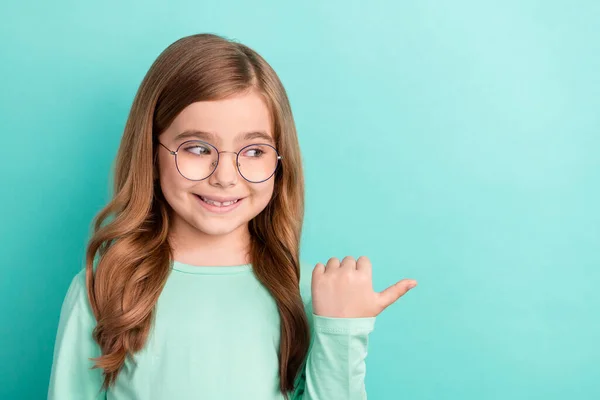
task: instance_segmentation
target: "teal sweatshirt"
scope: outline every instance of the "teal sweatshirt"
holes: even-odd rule
[[[276,400],[284,399],[279,389],[278,360],[280,337],[280,320],[276,303],[268,291],[254,276],[251,264],[232,266],[195,266],[173,260],[171,271],[157,304],[154,324],[144,348],[134,356],[134,360],[127,359],[113,387],[101,392],[102,378],[101,369],[90,369],[93,363],[89,358],[100,356],[100,349],[91,337],[96,322],[87,297],[84,268],[73,278],[62,306],[55,344],[48,394],[48,400],[91,399],[124,400]],[[315,315],[312,311],[311,294],[312,267],[302,262],[300,289],[311,331],[311,341],[305,365],[289,398],[293,400],[366,400],[365,382],[368,335],[374,328],[375,318],[333,318]]]

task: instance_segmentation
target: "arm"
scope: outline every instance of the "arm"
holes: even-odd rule
[[[296,387],[291,398],[293,400],[363,400],[367,399],[365,386],[366,362],[368,343],[368,334],[374,329],[375,317],[355,318],[334,318],[315,315],[312,309],[312,301],[310,297],[310,279],[312,268],[307,264],[302,264],[301,283],[301,293],[305,302],[305,307],[311,330],[311,341],[307,358],[302,371],[297,380]]]
[[[73,278],[62,305],[53,356],[53,362],[48,391],[48,400],[56,400],[76,398],[84,400],[99,399],[106,399],[106,391],[100,391],[103,380],[101,369],[90,369],[94,363],[88,358],[97,357],[102,353],[92,337],[92,332],[95,326],[96,322],[88,302],[85,280],[85,269],[83,269]]]
[[[298,380],[297,387],[294,393],[293,400],[367,400],[365,385],[366,365],[365,360],[367,355],[368,339],[368,333],[373,330],[375,317],[363,318],[329,318],[312,314],[314,321],[311,344],[303,372]]]

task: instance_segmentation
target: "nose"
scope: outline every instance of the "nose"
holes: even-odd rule
[[[237,160],[237,153],[233,152],[221,151],[219,153],[219,157],[216,169],[210,177],[210,183],[214,185],[225,187],[231,186],[236,184],[238,179],[238,169],[236,164]],[[223,153],[230,153],[231,156],[229,160],[227,156],[223,156]]]

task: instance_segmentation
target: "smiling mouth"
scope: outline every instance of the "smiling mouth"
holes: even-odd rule
[[[206,198],[207,197],[197,195],[201,200],[208,204],[209,204],[220,207],[224,207],[229,206],[235,204],[239,201],[243,199],[242,198],[236,199],[231,201],[221,202],[211,200]]]
[[[194,194],[195,197],[197,197],[203,206],[211,211],[218,212],[222,212],[226,211],[231,210],[237,207],[245,198],[241,198],[230,200],[231,201],[220,202],[206,198],[205,196],[197,195],[199,194]]]

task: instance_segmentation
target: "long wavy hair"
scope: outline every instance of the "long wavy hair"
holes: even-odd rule
[[[97,324],[92,334],[101,349],[101,356],[92,359],[95,363],[94,367],[103,369],[103,390],[113,385],[127,357],[143,349],[154,321],[156,303],[168,277],[173,253],[169,241],[169,221],[171,210],[160,188],[157,164],[157,138],[184,108],[194,102],[217,100],[253,89],[262,95],[271,113],[276,146],[283,159],[276,173],[273,197],[265,209],[248,223],[251,235],[250,258],[256,278],[269,290],[277,305],[281,322],[279,358],[280,389],[286,398],[300,372],[309,348],[309,327],[299,289],[300,270],[299,247],[304,211],[304,180],[298,139],[289,101],[285,89],[274,71],[262,57],[249,47],[221,36],[210,34],[196,34],[179,39],[166,48],[154,62],[141,83],[130,110],[114,166],[114,192],[111,200],[92,221],[93,231],[86,251],[86,282],[89,299]]]

